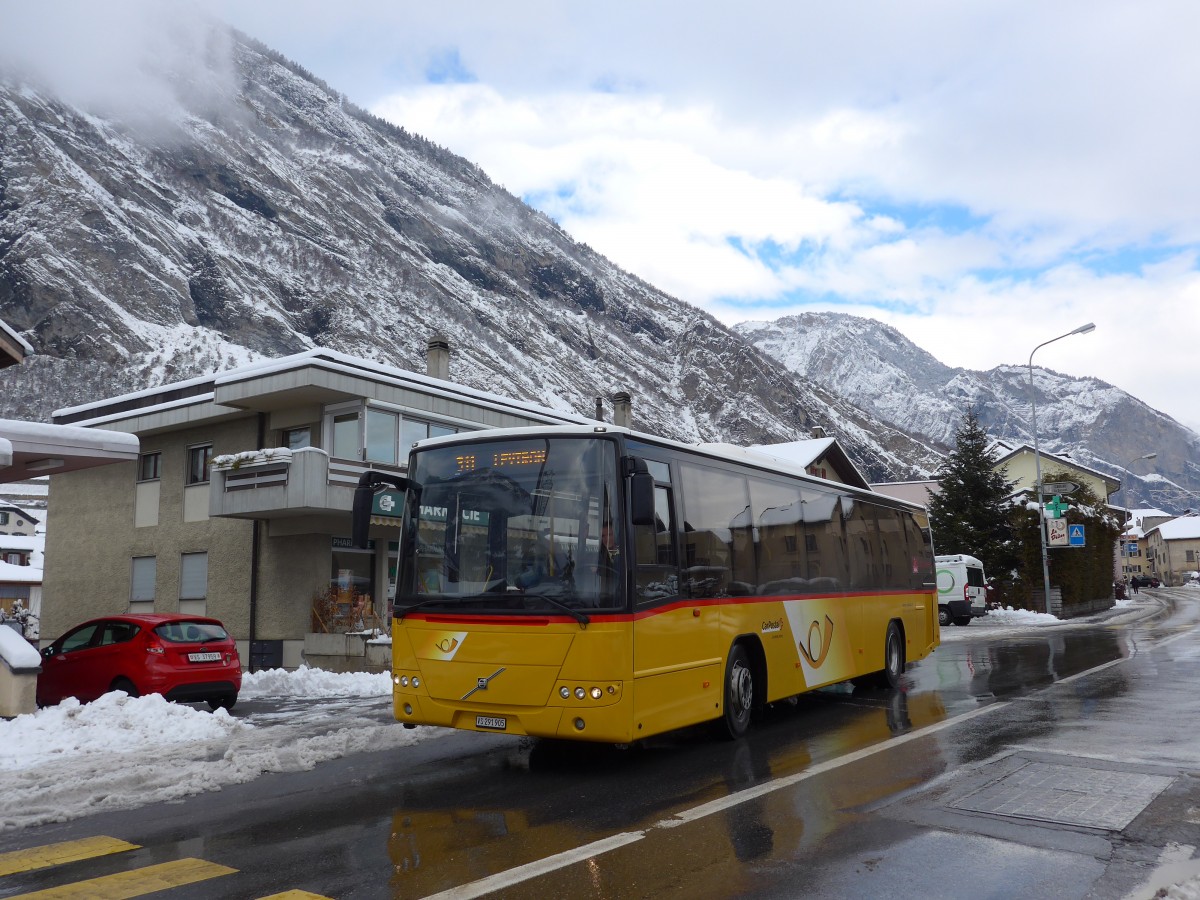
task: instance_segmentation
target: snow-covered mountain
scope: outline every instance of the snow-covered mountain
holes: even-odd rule
[[[587,413],[596,397],[624,390],[634,395],[634,426],[688,441],[769,442],[807,437],[816,424],[837,436],[870,478],[905,478],[937,466],[938,450],[790,371],[709,316],[626,273],[492,182],[477,166],[351,105],[336,91],[252,39],[215,25],[200,54],[161,54],[173,62],[144,74],[157,82],[153,104],[75,101],[20,72],[0,73],[0,316],[32,343],[37,355],[0,373],[0,415],[44,419],[56,408],[320,345],[420,371],[427,337],[444,333],[455,350],[450,376],[467,385]]]
[[[891,425],[939,445],[949,445],[968,405],[974,405],[984,428],[995,438],[1031,444],[1029,371],[1027,365],[1006,365],[984,372],[947,367],[892,328],[877,321],[838,313],[812,312],[768,322],[744,322],[734,330],[802,378],[808,379]],[[1034,366],[1039,441],[1042,449],[1064,453],[1085,466],[1113,475],[1130,487],[1130,506],[1156,505],[1169,510],[1200,509],[1200,436],[1119,389],[1095,378],[1074,378]],[[1151,452],[1158,454],[1153,461],[1132,462]],[[1113,501],[1125,503],[1119,492]]]

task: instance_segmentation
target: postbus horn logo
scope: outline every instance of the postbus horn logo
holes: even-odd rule
[[[812,622],[808,631],[807,642],[797,642],[798,648],[813,669],[821,667],[831,647],[834,628],[834,624],[831,618],[826,614],[825,620],[826,626],[822,634],[821,622],[816,620]]]

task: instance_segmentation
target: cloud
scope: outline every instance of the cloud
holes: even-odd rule
[[[13,70],[63,100],[96,114],[111,116],[136,127],[161,129],[177,119],[184,107],[233,107],[238,88],[228,34],[193,3],[182,0],[167,5],[146,0],[126,0],[102,4],[80,0],[47,0],[37,3],[0,5],[0,70]]]

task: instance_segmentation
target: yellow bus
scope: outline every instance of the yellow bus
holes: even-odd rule
[[[712,719],[733,739],[745,735],[754,714],[768,704],[847,679],[896,689],[907,662],[924,658],[940,643],[933,548],[923,507],[813,476],[763,454],[732,448],[695,447],[606,425],[489,430],[421,441],[414,445],[405,477],[368,470],[355,493],[354,542],[364,547],[371,529],[385,537],[380,515],[393,515],[401,530],[392,624],[394,712],[400,723],[622,744]]]

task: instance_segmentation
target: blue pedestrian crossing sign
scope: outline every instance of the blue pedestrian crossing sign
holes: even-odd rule
[[[1068,545],[1074,547],[1081,547],[1085,546],[1085,526],[1081,524],[1072,524],[1068,526]]]

